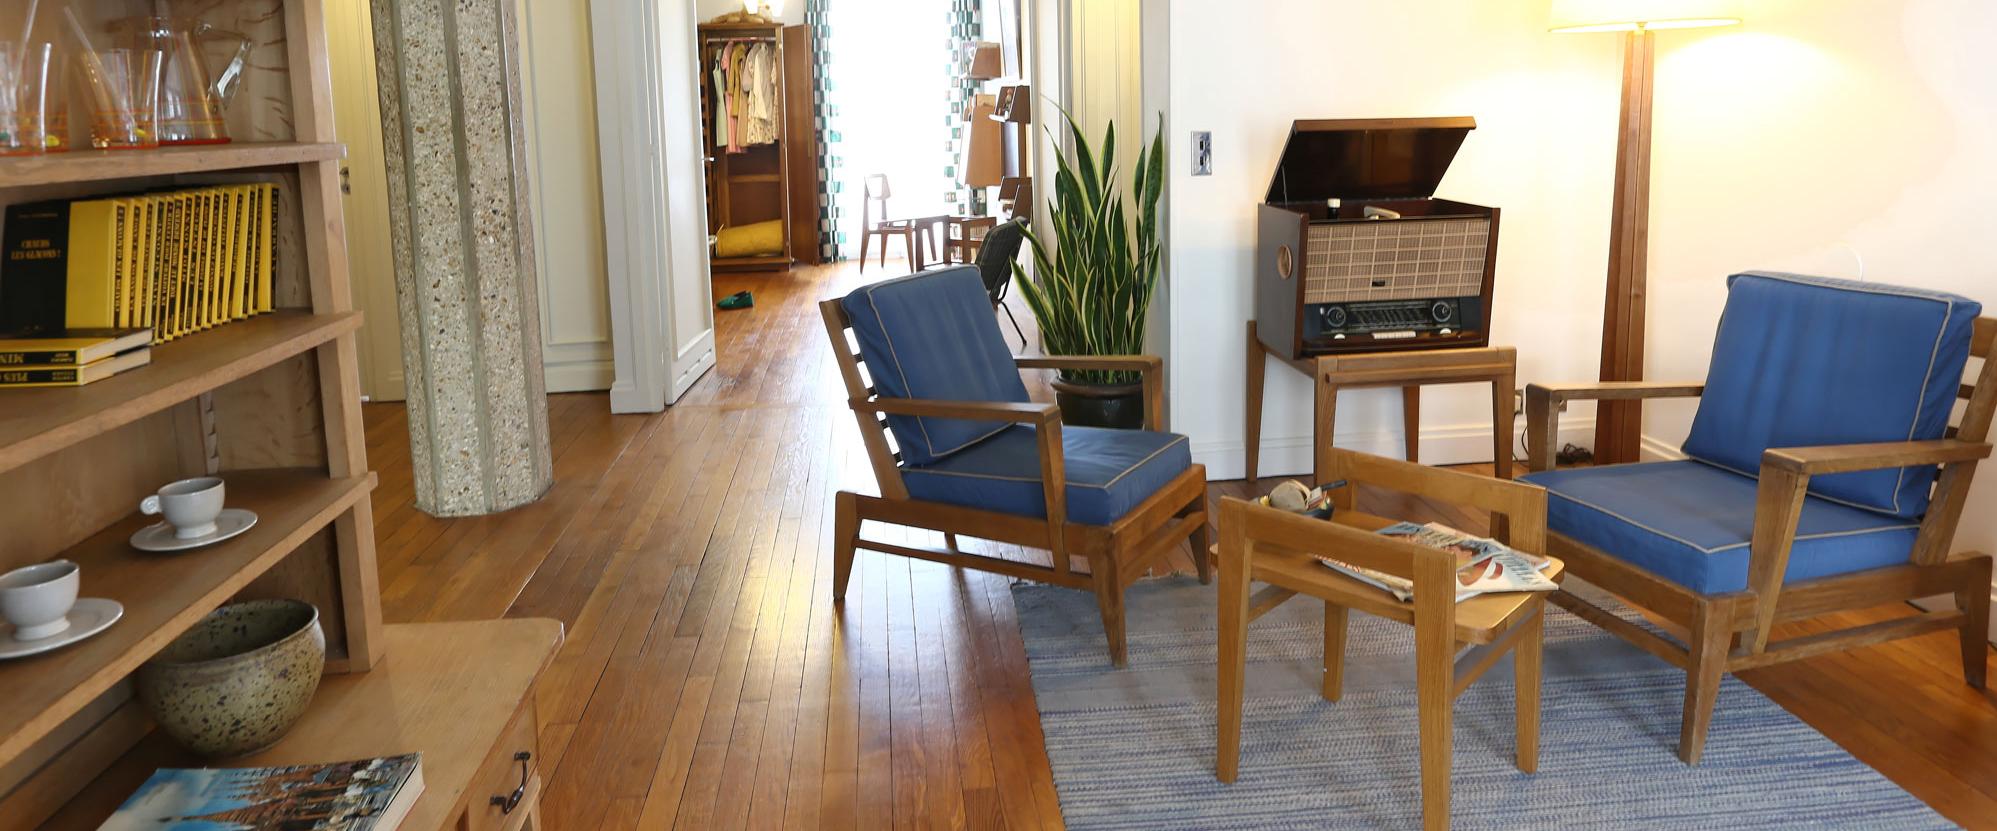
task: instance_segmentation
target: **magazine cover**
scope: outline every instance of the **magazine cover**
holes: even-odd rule
[[[100,827],[100,831],[218,831],[279,828],[318,831],[387,831],[399,823],[421,789],[419,754],[317,765],[222,769],[159,769]]]
[[[1424,525],[1400,522],[1380,529],[1375,533],[1401,538],[1418,545],[1452,552],[1457,559],[1457,602],[1488,592],[1523,591],[1553,591],[1558,585],[1540,573],[1552,564],[1546,558],[1513,549],[1493,539],[1473,536],[1435,522]],[[1413,597],[1413,583],[1408,579],[1326,557],[1317,557],[1321,563],[1348,576],[1389,592],[1404,603]]]

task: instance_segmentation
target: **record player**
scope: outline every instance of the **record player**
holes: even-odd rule
[[[1347,352],[1476,347],[1487,346],[1500,212],[1495,208],[1435,198],[1435,190],[1476,121],[1468,117],[1295,121],[1259,212],[1255,273],[1255,308],[1258,336],[1273,352],[1296,359]]]

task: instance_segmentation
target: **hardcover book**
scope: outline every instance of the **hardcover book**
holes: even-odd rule
[[[151,329],[132,327],[120,328],[78,329],[57,330],[24,337],[0,337],[0,369],[31,365],[68,365],[87,364],[151,344]]]
[[[150,348],[139,348],[108,358],[104,358],[85,364],[37,364],[0,366],[0,388],[59,386],[79,386],[95,382],[119,373],[147,365],[150,361]]]
[[[219,769],[158,769],[101,827],[99,831],[220,831],[224,829],[295,829],[299,831],[390,831],[401,823],[421,793],[420,753],[399,756],[303,766]]]

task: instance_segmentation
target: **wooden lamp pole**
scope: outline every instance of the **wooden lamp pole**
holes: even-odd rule
[[[1639,381],[1643,379],[1645,334],[1648,225],[1655,33],[1646,27],[1625,32],[1618,143],[1600,363],[1600,381]],[[1642,401],[1602,401],[1598,404],[1594,453],[1598,464],[1637,461],[1641,435]]]
[[[1621,101],[1599,375],[1601,381],[1639,381],[1643,378],[1646,317],[1648,222],[1656,30],[1734,25],[1740,22],[1736,0],[1551,0],[1551,31],[1558,33],[1617,32],[1624,33]],[[1643,410],[1641,401],[1601,401],[1598,405],[1594,453],[1597,463],[1618,463],[1638,460]]]

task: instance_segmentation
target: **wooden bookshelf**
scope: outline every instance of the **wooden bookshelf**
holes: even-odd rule
[[[256,512],[258,524],[234,539],[192,553],[147,553],[130,547],[129,536],[157,519],[134,514],[55,556],[79,563],[83,577],[82,596],[117,598],[125,607],[124,617],[104,633],[50,654],[47,660],[0,661],[0,688],[8,691],[0,705],[0,760],[19,755],[132,671],[148,658],[367,495],[374,485],[374,476],[334,479],[317,470],[284,469],[224,472],[230,505]]]
[[[151,364],[86,386],[0,390],[0,473],[215,389],[358,330],[362,317],[353,311],[321,314],[289,310],[224,325],[155,347]]]
[[[0,165],[0,188],[10,188],[272,167],[337,160],[345,156],[344,145],[330,142],[236,142],[231,144],[169,147],[147,150],[81,150],[11,159]]]

